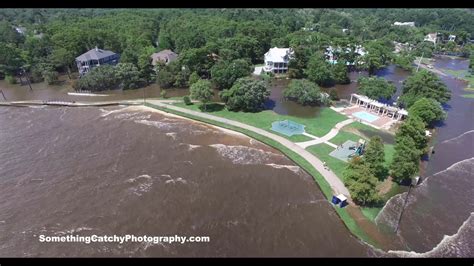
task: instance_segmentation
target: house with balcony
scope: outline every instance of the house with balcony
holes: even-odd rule
[[[119,62],[120,56],[117,54],[111,51],[99,49],[100,48],[96,47],[92,49],[76,58],[76,64],[79,71],[80,76],[82,76],[89,72],[93,68],[104,64],[115,65]]]
[[[281,48],[273,47],[275,48],[270,48],[270,49],[265,55],[265,59],[264,57],[265,64],[263,70],[266,72],[272,72],[276,74],[283,73],[287,73],[288,69],[289,60],[293,57],[294,53],[294,51],[290,48]]]

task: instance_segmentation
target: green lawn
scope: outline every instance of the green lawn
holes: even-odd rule
[[[214,103],[212,109],[214,110],[207,111],[211,114],[241,122],[263,129],[270,131],[271,123],[275,121],[288,119],[301,124],[305,125],[305,131],[310,134],[320,137],[328,133],[337,123],[348,118],[343,115],[338,113],[329,108],[322,108],[318,116],[314,118],[303,118],[278,114],[270,110],[267,110],[255,113],[237,112],[228,111],[223,105]],[[198,111],[202,111],[199,108],[200,104],[186,105],[183,103],[177,103],[174,105]],[[310,140],[310,138],[306,138],[303,136],[299,136],[294,138],[289,138],[290,140],[301,141]]]
[[[358,142],[360,138],[363,138],[353,133],[348,132],[343,130],[339,131],[339,133],[333,138],[329,140],[330,142],[334,144],[339,145],[343,143],[348,140],[355,141],[353,142]]]
[[[375,222],[375,219],[378,214],[381,210],[383,208],[375,207],[361,207],[361,210],[365,217],[366,217],[373,222]]]
[[[334,148],[324,143],[320,144],[314,145],[306,148],[306,151],[307,150],[316,156],[324,162],[326,162],[329,168],[343,181],[344,181],[343,172],[345,168],[347,165],[347,163],[331,156],[328,154],[334,150]]]
[[[327,163],[329,168],[339,177],[343,180],[343,172],[347,164],[347,163],[340,160],[329,155],[335,148],[323,143],[322,144],[314,145],[307,148],[307,150],[314,154],[319,158]],[[361,138],[368,139],[353,133],[346,131],[350,127],[369,130],[377,132],[378,130],[366,125],[356,122],[350,124],[346,126],[333,138],[329,141],[337,145],[343,143],[347,140],[351,140],[357,142]],[[384,143],[385,162],[385,166],[389,167],[393,157],[394,151],[394,145],[390,144]]]

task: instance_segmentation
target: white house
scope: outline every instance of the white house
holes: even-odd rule
[[[404,26],[415,27],[415,22],[394,22],[394,24],[392,25],[397,26]]]
[[[434,42],[432,43],[436,44],[438,37],[437,39],[438,34],[436,33],[430,33],[426,35],[424,39],[424,41]]]
[[[414,46],[408,43],[409,42],[403,43],[401,43],[394,41],[393,42],[395,48],[394,53],[399,53],[403,51],[411,51],[413,47]]]
[[[325,54],[327,61],[332,64],[337,64],[337,58],[338,60],[337,54],[340,54],[343,49],[339,47],[335,48],[329,45],[326,49]],[[355,46],[355,52],[358,58],[363,56],[367,53],[364,48],[360,45]],[[346,47],[344,50],[346,54],[350,52],[350,48]],[[347,65],[353,65],[356,63],[354,62],[347,62]]]
[[[448,41],[455,41],[456,37],[456,35],[449,35],[449,37]]]
[[[265,65],[263,69],[265,72],[282,73],[286,73],[288,70],[288,65],[289,61],[292,57],[294,55],[294,51],[290,48],[281,48],[273,47],[275,48],[270,48],[270,49],[265,55],[264,62],[265,60]]]

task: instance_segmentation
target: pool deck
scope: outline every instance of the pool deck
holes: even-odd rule
[[[355,121],[362,123],[377,129],[380,130],[384,129],[387,130],[395,123],[400,122],[398,121],[385,116],[380,116],[373,112],[371,112],[367,109],[359,106],[350,106],[352,107],[342,108],[331,107],[334,111],[338,112],[347,116],[351,118]],[[365,112],[378,117],[379,118],[371,122],[369,122],[354,116],[352,114],[359,112]]]

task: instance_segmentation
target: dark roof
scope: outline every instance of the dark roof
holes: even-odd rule
[[[94,48],[83,54],[77,57],[76,60],[81,61],[97,60],[105,58],[117,54],[111,51]]]

